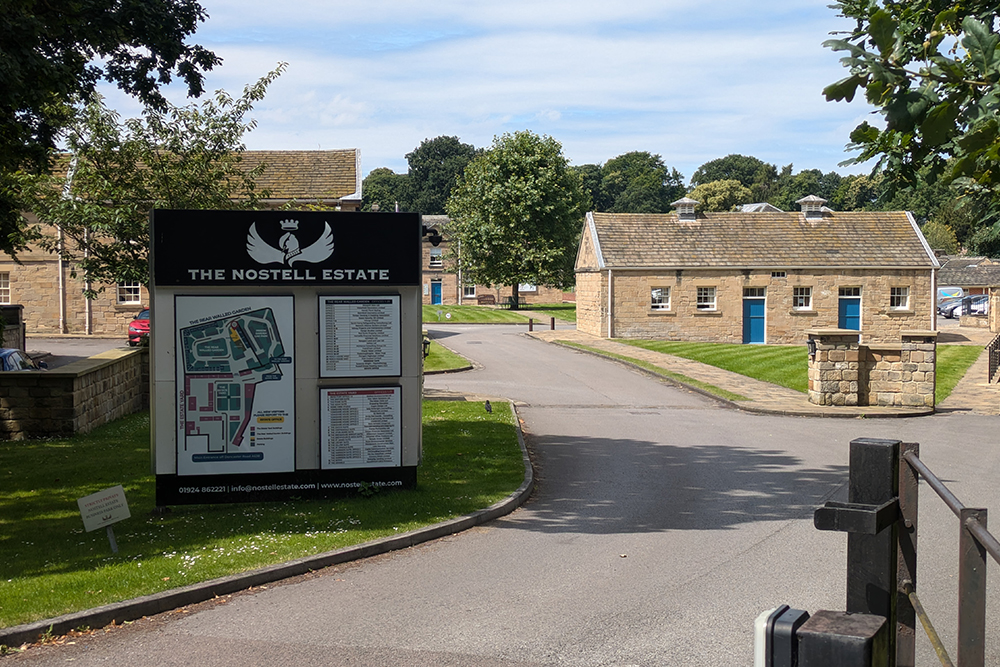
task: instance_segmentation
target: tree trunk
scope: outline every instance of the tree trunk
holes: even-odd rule
[[[519,286],[516,282],[512,287],[511,308],[513,310],[517,310],[519,307]]]

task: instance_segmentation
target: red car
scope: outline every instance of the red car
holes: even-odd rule
[[[143,340],[141,339],[148,337],[150,328],[150,311],[148,308],[142,310],[132,321],[128,328],[128,344],[131,346],[136,346]]]

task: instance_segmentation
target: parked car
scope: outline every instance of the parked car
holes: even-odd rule
[[[977,314],[982,314],[987,312],[989,299],[988,295],[981,294],[963,298],[940,309],[940,314],[947,318],[956,319],[962,315],[963,308],[965,303],[969,303],[970,313]]]
[[[945,310],[951,308],[956,304],[960,304],[963,297],[951,297],[939,301],[937,307],[937,311],[939,315],[943,315]]]
[[[150,328],[150,311],[147,307],[137,314],[128,327],[128,345],[133,346],[138,345],[144,338],[148,337]]]
[[[48,369],[46,362],[36,362],[24,352],[20,350],[11,348],[0,348],[0,370],[5,371],[35,371]]]

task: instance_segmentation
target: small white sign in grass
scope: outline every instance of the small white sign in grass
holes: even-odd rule
[[[112,528],[112,524],[131,517],[122,485],[117,485],[79,499],[78,504],[86,531],[89,532],[107,526],[108,539],[114,554],[118,552],[117,546]]]

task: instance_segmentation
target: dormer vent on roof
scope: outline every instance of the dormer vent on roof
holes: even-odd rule
[[[678,219],[682,221],[695,221],[695,207],[701,202],[687,197],[684,197],[670,204],[675,208],[678,215]]]
[[[814,195],[810,195],[795,202],[801,206],[801,210],[805,215],[806,219],[815,219],[822,218],[824,210],[824,204],[828,201],[820,197]]]

